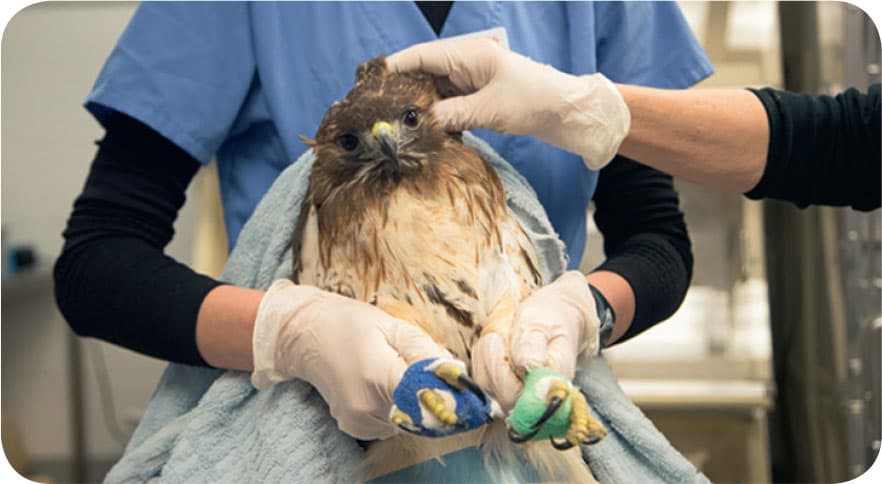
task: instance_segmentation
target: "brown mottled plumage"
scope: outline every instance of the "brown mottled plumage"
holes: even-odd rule
[[[445,132],[429,112],[439,95],[431,78],[419,73],[389,73],[381,56],[359,66],[354,87],[345,99],[331,106],[320,125],[315,140],[305,140],[317,153],[293,239],[294,280],[375,304],[392,315],[421,327],[456,357],[469,364],[472,345],[481,332],[495,331],[509,338],[509,327],[516,304],[542,284],[533,246],[516,220],[508,212],[502,185],[494,169],[456,135]],[[504,465],[505,457],[516,458],[501,421],[494,423],[496,434],[486,428],[436,440],[404,434],[374,445],[366,473],[374,476],[464,447],[492,441],[494,455],[501,456],[494,465]],[[525,445],[527,457],[552,470],[550,476],[585,479],[590,477],[577,451],[559,452],[542,442]],[[514,402],[501,402],[507,408]]]

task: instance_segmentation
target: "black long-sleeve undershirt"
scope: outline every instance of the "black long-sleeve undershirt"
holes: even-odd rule
[[[769,120],[770,138],[766,164],[762,178],[754,188],[744,195],[755,200],[765,198],[790,201],[801,207],[812,205],[850,206],[858,210],[872,210],[880,207],[882,190],[882,156],[880,152],[880,112],[880,84],[873,84],[865,95],[852,87],[837,96],[814,96],[771,89],[751,90],[764,105]]]
[[[627,280],[635,295],[635,313],[629,329],[617,342],[625,341],[672,315],[680,305],[691,281],[693,265],[691,246],[683,214],[678,208],[679,200],[670,176],[621,156],[617,157],[601,171],[593,199],[596,205],[595,222],[603,236],[606,259],[598,268],[619,274]]]
[[[145,125],[122,114],[114,113],[106,123],[106,136],[99,143],[99,148],[82,192],[76,200],[64,234],[65,243],[54,269],[56,303],[72,328],[78,335],[96,337],[148,355],[170,361],[196,365],[206,365],[196,346],[195,327],[202,300],[219,282],[197,273],[163,254],[163,249],[173,237],[173,223],[185,199],[185,190],[200,165],[190,155]]]
[[[453,5],[454,1],[416,1],[415,3],[432,28],[436,35],[439,35]]]

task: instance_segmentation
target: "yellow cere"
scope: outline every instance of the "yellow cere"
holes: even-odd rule
[[[373,126],[371,132],[372,136],[377,137],[380,132],[383,131],[390,133],[392,132],[392,126],[388,122],[382,121],[377,121]]]

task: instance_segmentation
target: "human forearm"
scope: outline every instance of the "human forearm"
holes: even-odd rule
[[[625,278],[614,272],[603,270],[597,270],[586,275],[586,281],[603,295],[611,307],[615,315],[615,323],[607,345],[614,343],[622,337],[630,327],[633,320],[636,304],[634,290]]]
[[[221,368],[249,371],[253,370],[252,337],[255,320],[264,291],[225,285],[214,288],[208,293],[203,301],[199,311],[196,326],[196,342],[200,353],[205,361],[210,365]]]
[[[762,176],[769,144],[769,128],[766,113],[761,102],[749,91],[737,89],[711,89],[665,90],[626,85],[617,85],[631,113],[631,128],[618,151],[625,156],[682,179],[725,191],[743,193],[754,187]]]

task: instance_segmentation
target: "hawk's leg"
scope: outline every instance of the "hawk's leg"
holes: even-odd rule
[[[593,444],[605,437],[607,432],[603,424],[592,415],[584,394],[562,375],[547,368],[536,368],[526,374],[524,390],[508,419],[510,439],[518,443],[549,438],[553,446],[561,450],[565,450],[580,444]]]
[[[496,402],[491,399],[466,375],[464,363],[456,360],[430,358],[413,363],[407,370],[393,393],[393,405],[389,418],[392,423],[405,431],[424,436],[439,437],[477,428],[502,415],[501,409]]]
[[[501,408],[469,377],[465,363],[454,359],[424,359],[424,355],[408,353],[411,348],[400,348],[403,357],[410,365],[393,394],[393,407],[389,416],[391,422],[403,430],[425,436],[442,436],[476,428],[502,415]],[[438,342],[438,337],[416,308],[407,302],[391,298],[379,298],[377,306],[394,317],[410,322],[426,331]]]

